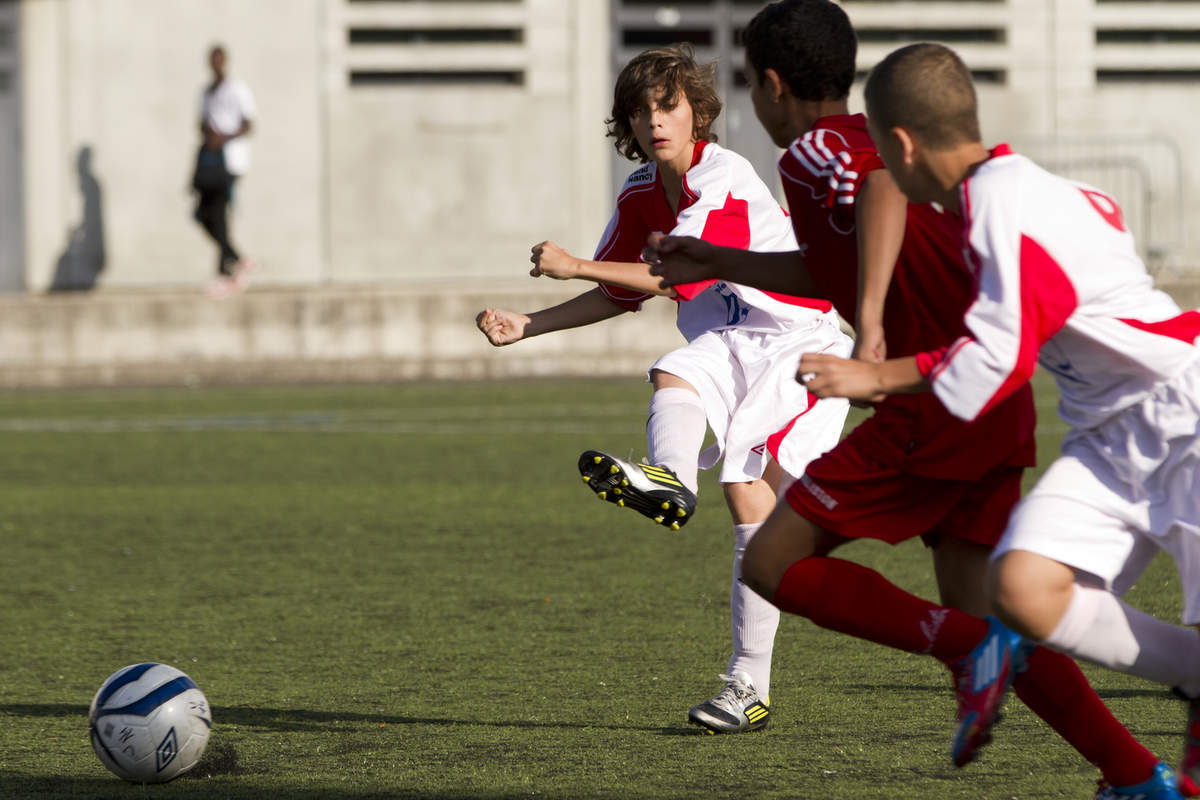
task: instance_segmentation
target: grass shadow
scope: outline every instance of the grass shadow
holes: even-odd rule
[[[265,730],[288,732],[315,730],[326,732],[350,730],[352,726],[337,723],[362,723],[380,726],[395,725],[423,725],[480,726],[502,728],[555,729],[594,729],[659,733],[665,735],[682,735],[686,733],[699,733],[698,729],[680,726],[649,726],[600,724],[585,722],[559,721],[543,722],[528,720],[492,720],[446,717],[408,716],[374,713],[322,711],[298,709],[261,708],[241,706],[214,706],[212,710],[214,725],[232,724]],[[78,717],[86,719],[88,710],[86,706],[67,704],[11,704],[0,704],[0,713],[26,717]]]

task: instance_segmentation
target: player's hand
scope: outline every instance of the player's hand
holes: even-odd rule
[[[520,340],[524,337],[525,329],[531,318],[525,315],[501,309],[486,309],[477,315],[476,320],[477,327],[483,332],[493,346],[504,346]]]
[[[883,327],[876,325],[867,325],[859,328],[856,332],[855,343],[851,358],[858,359],[874,363],[881,363],[887,359],[887,350]]]
[[[641,257],[650,265],[650,274],[661,277],[660,286],[665,289],[681,284],[693,283],[717,278],[713,245],[695,237],[668,236],[660,233],[650,235]]]
[[[810,353],[802,356],[798,365],[797,380],[803,384],[808,391],[819,398],[844,397],[854,401],[878,402],[887,396],[881,392],[880,364],[856,359],[846,359],[836,356],[818,353]]]
[[[535,266],[529,271],[532,277],[545,276],[560,280],[572,279],[579,273],[578,261],[561,247],[551,241],[544,241],[531,247],[531,256],[530,260]]]

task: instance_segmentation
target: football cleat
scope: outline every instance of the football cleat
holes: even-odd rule
[[[955,689],[958,706],[957,725],[951,746],[951,757],[955,766],[961,767],[977,758],[980,749],[992,740],[991,729],[1000,717],[1000,710],[1016,673],[1023,670],[1025,653],[1020,636],[992,617],[987,617],[988,630],[984,637],[968,655],[950,667],[955,679]]]
[[[673,471],[665,467],[631,463],[600,451],[588,450],[581,455],[578,464],[583,479],[600,498],[616,505],[631,508],[665,527],[678,530],[691,518],[696,506],[696,495],[680,482]]]
[[[1145,782],[1133,786],[1114,787],[1101,780],[1094,800],[1182,800],[1183,796],[1177,787],[1174,773],[1167,764],[1160,762],[1156,767],[1151,777]]]
[[[710,700],[693,707],[688,712],[689,723],[702,727],[708,734],[719,734],[747,732],[761,729],[767,725],[770,715],[768,702],[755,691],[749,675],[743,672],[736,672],[731,675],[719,675],[726,684],[721,692]]]
[[[1188,714],[1183,756],[1177,776],[1180,793],[1185,797],[1200,797],[1200,698],[1190,698],[1176,690],[1176,694],[1188,702]]]

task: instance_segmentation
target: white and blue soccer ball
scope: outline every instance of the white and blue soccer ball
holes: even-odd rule
[[[210,707],[204,695],[193,680],[177,668],[157,663],[142,663],[125,667],[112,674],[100,688],[92,702],[89,714],[91,743],[100,761],[113,773],[126,780],[142,783],[167,782],[195,766],[207,746],[212,723]]]

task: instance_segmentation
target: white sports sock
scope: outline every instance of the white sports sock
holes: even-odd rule
[[[726,674],[742,671],[750,675],[755,688],[764,700],[769,696],[773,642],[780,618],[779,610],[740,581],[742,560],[747,545],[762,523],[734,525],[735,546],[730,604],[733,651]]]
[[[1131,607],[1107,590],[1077,584],[1066,612],[1045,643],[1070,655],[1179,689],[1189,696],[1200,696],[1200,634],[1195,630],[1170,624]]]
[[[677,387],[669,387],[656,390],[651,397],[647,427],[648,458],[651,464],[664,466],[672,470],[684,485],[694,493],[698,489],[698,461],[707,427],[707,417],[701,400],[695,392]]]

